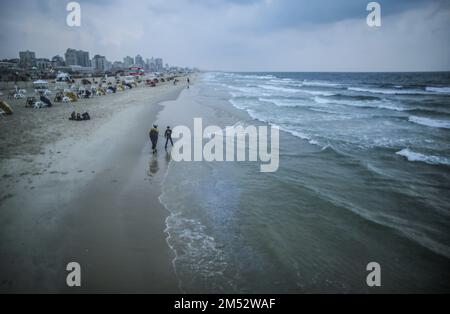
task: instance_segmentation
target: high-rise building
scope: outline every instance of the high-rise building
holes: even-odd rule
[[[152,58],[147,60],[148,68],[149,71],[152,72],[156,72],[156,65],[155,60],[152,56]]]
[[[70,66],[72,65],[76,65],[84,67],[89,67],[92,65],[91,64],[89,56],[89,52],[78,50],[68,48],[65,54],[66,65]]]
[[[163,59],[161,58],[156,58],[155,61],[156,68],[156,72],[162,72],[164,69],[163,63]]]
[[[35,61],[36,59],[35,52],[30,51],[26,50],[28,51],[19,52],[20,63],[19,61],[19,63],[20,67],[27,68],[35,66]]]
[[[112,65],[113,63],[107,60],[106,59],[105,70],[106,71],[111,71],[112,69]]]
[[[128,68],[134,65],[134,59],[132,57],[128,56],[124,58],[124,66]]]
[[[141,55],[137,55],[135,58],[135,65],[142,67],[144,67],[144,61]]]
[[[108,70],[107,67],[107,61],[105,56],[95,55],[93,59],[92,60],[92,65],[97,72],[103,72]]]

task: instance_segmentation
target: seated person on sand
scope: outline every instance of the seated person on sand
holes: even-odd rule
[[[82,116],[83,120],[86,121],[91,120],[90,116],[88,112],[85,112]]]
[[[71,117],[70,116],[69,120],[74,121],[87,121],[91,120],[91,118],[88,112],[86,112],[81,115],[80,113],[72,112]]]

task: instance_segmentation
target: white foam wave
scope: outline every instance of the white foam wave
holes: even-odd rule
[[[450,87],[428,87],[427,86],[426,91],[435,93],[450,94]]]
[[[341,86],[341,84],[325,82],[315,81],[303,81],[302,84],[304,86],[322,87],[337,87]]]
[[[332,99],[329,99],[321,97],[314,97],[314,101],[319,104],[331,104],[336,103],[336,101]]]
[[[429,94],[428,92],[420,90],[411,90],[391,89],[370,88],[350,87],[348,89],[349,91],[364,92],[376,94],[397,95],[424,95]]]
[[[434,165],[450,165],[450,159],[448,158],[430,155],[427,155],[415,152],[408,149],[404,149],[400,151],[395,154],[405,157],[408,161],[415,162],[422,162]]]
[[[299,101],[287,100],[283,100],[267,98],[259,98],[259,101],[264,102],[268,102],[273,104],[279,107],[301,107],[302,105]]]
[[[411,116],[408,121],[418,124],[430,127],[437,128],[443,128],[450,129],[450,120],[437,120],[429,118],[413,116]]]
[[[365,102],[357,101],[348,101],[332,99],[320,97],[316,97],[315,96],[314,101],[319,104],[336,104],[340,105],[357,107],[368,108],[373,108],[384,109],[402,112],[403,111],[407,110],[407,109],[403,107],[399,107],[388,102],[378,101],[363,101]]]
[[[331,96],[335,96],[337,94],[333,93],[324,91],[319,91],[305,90],[301,90],[302,93],[304,93],[315,96],[323,96],[327,97]]]
[[[280,87],[271,85],[260,85],[259,87],[263,88],[264,89],[276,91],[290,93],[297,93],[299,90],[291,88]]]

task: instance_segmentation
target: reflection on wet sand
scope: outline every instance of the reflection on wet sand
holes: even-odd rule
[[[158,154],[154,154],[156,155],[153,155],[149,163],[149,167],[148,174],[150,177],[154,177],[159,173],[161,169],[159,161]],[[163,168],[167,169],[169,165],[172,160],[171,154],[168,152],[166,152],[165,157],[165,167]]]
[[[153,176],[157,175],[160,169],[159,165],[158,156],[156,155],[154,155],[151,160],[149,164],[149,173],[148,171],[149,176],[153,177]]]

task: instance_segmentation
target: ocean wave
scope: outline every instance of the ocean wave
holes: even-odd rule
[[[410,122],[418,124],[425,126],[436,128],[441,128],[450,129],[450,120],[437,120],[429,118],[413,116],[412,116],[408,118]]]
[[[450,87],[428,87],[427,86],[426,91],[435,93],[444,94],[450,94]]]
[[[327,97],[334,96],[337,94],[333,93],[324,91],[317,91],[307,90],[302,89],[300,92],[315,96],[322,96]]]
[[[259,85],[258,87],[268,90],[270,90],[282,92],[291,93],[296,93],[300,91],[297,89],[281,87],[269,85]]]
[[[404,149],[400,151],[395,154],[405,157],[408,161],[413,162],[422,162],[434,165],[445,165],[450,166],[450,159],[448,158],[430,155],[427,155],[415,152],[408,149]]]
[[[281,84],[285,84],[294,83],[295,81],[291,79],[285,78],[281,79],[273,79],[269,80],[270,83]]]
[[[377,96],[358,95],[340,94],[336,94],[335,96],[343,99],[352,100],[368,101],[383,100],[383,99]]]
[[[407,111],[408,113],[415,114],[450,114],[450,109],[440,108],[420,107],[411,107],[409,108],[404,108],[403,112],[404,111]]]
[[[325,98],[316,96],[315,98],[314,96],[314,101],[319,104],[334,104],[338,103],[337,101],[329,98]]]
[[[248,108],[247,106],[239,102],[234,99],[230,99],[229,101],[235,108],[243,110],[247,110]]]
[[[317,81],[306,81],[306,80],[302,82],[303,87],[304,86],[321,87],[331,87],[333,88],[342,86],[342,85],[337,83],[333,83]]]
[[[348,90],[351,91],[360,92],[364,92],[376,94],[397,95],[425,95],[429,94],[429,92],[421,90],[412,90],[392,89],[368,88],[352,87],[349,87]]]
[[[366,101],[350,101],[331,99],[333,98],[314,97],[314,101],[319,104],[334,104],[346,106],[363,108],[374,109],[383,109],[401,112],[409,110],[407,108],[399,106],[387,101],[378,101],[374,100]]]
[[[259,98],[259,101],[264,102],[268,102],[273,104],[279,107],[302,107],[303,105],[298,102],[299,101],[289,100],[283,100],[267,98]]]
[[[238,91],[245,93],[253,94],[257,92],[256,91],[254,88],[246,87],[240,87],[229,85],[225,85],[227,88]]]

